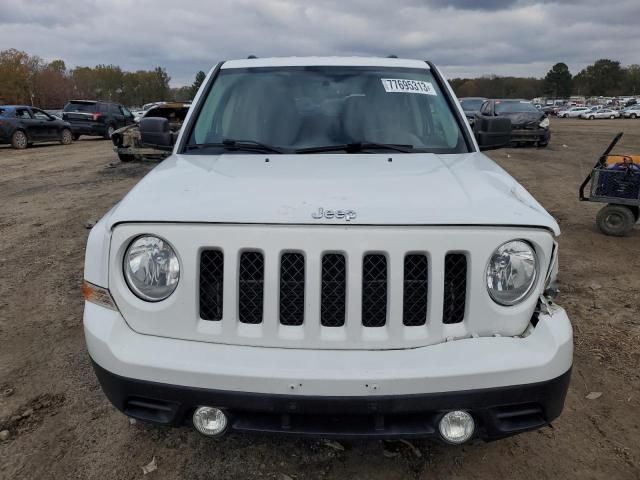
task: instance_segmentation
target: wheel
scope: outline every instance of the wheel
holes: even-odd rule
[[[538,148],[546,148],[548,145],[548,141],[546,142],[538,142],[538,145],[537,143]]]
[[[635,119],[637,118],[637,114],[636,113],[632,113],[631,115],[630,113],[630,117],[631,119]]]
[[[119,159],[123,162],[127,162],[134,161],[135,159],[135,155],[118,153],[118,155]]]
[[[25,133],[20,130],[16,130],[13,134],[11,139],[11,143],[14,149],[26,149],[28,145],[28,139]]]
[[[104,138],[106,139],[110,139],[112,135],[115,131],[115,127],[113,125],[109,125],[107,128]]]
[[[72,135],[73,141],[78,141],[79,137],[80,139],[80,134],[74,134]]]
[[[601,232],[607,235],[616,236],[624,236],[630,232],[636,222],[636,219],[633,211],[629,207],[621,205],[607,205],[599,211],[596,219],[596,223]]]
[[[592,115],[587,118],[590,120],[592,120],[596,118]]]
[[[63,145],[69,145],[73,142],[73,137],[71,131],[68,129],[63,129],[62,133],[61,134],[60,143]]]
[[[613,119],[617,118],[614,116],[616,115],[612,115],[608,118]]]

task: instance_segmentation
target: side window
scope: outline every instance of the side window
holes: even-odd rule
[[[131,112],[125,107],[123,106],[119,106],[121,114],[128,117],[132,117],[133,116]]]
[[[16,112],[16,117],[17,117],[21,119],[30,119],[32,118],[30,112],[26,109],[17,109]]]
[[[34,109],[32,109],[33,117],[38,120],[48,120],[50,117],[44,112],[40,110]]]
[[[485,115],[489,115],[490,113],[490,102],[487,101],[483,103],[480,110],[481,114]]]

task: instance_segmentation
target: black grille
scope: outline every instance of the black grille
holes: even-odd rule
[[[403,322],[405,326],[417,326],[424,325],[426,321],[427,307],[428,281],[428,261],[426,255],[412,254],[405,256],[404,263],[404,280],[403,303]]]
[[[325,254],[322,259],[322,276],[321,299],[321,325],[328,327],[336,327],[343,326],[345,322],[346,296],[346,264],[345,257],[340,254]]]
[[[467,260],[465,255],[460,253],[446,254],[445,261],[445,276],[444,293],[443,316],[443,323],[450,324],[462,322],[465,313],[467,273]]]
[[[224,278],[223,273],[224,268],[223,266],[224,258],[222,252],[218,251],[204,251],[201,256],[200,271],[200,284],[199,288],[200,298],[200,317],[205,320],[213,320],[218,321],[222,319],[223,309],[223,282]]]
[[[264,258],[262,253],[258,252],[243,252],[240,257],[239,274],[238,312],[240,322],[251,324],[258,324],[262,322],[263,316],[264,283]]]
[[[385,325],[387,313],[387,260],[384,255],[376,254],[372,254],[364,256],[363,263],[362,308],[362,322],[365,327],[380,327]]]
[[[304,320],[305,288],[305,263],[304,256],[299,253],[286,253],[281,256],[280,277],[280,323],[284,325],[302,325]]]

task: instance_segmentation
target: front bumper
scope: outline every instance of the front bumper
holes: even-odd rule
[[[118,312],[86,303],[84,321],[87,345],[103,390],[115,406],[132,417],[163,424],[178,425],[188,423],[194,408],[201,404],[225,408],[231,417],[231,428],[240,431],[276,432],[318,436],[355,437],[437,437],[437,421],[444,412],[454,409],[469,410],[479,425],[477,435],[488,441],[545,426],[560,414],[568,386],[573,350],[571,325],[563,309],[554,306],[549,314],[540,314],[536,328],[526,337],[489,337],[460,339],[426,347],[401,350],[366,350],[350,351],[249,347],[171,339],[139,334],[130,329]]]
[[[531,142],[548,143],[550,139],[551,135],[550,130],[542,128],[534,129],[518,129],[517,127],[513,127],[511,134],[511,142]]]

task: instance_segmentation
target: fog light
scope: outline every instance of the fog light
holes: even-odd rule
[[[455,444],[460,444],[465,442],[471,438],[475,429],[475,423],[472,416],[468,413],[464,411],[452,411],[445,414],[439,422],[439,430],[442,437],[448,442]]]
[[[195,409],[193,416],[193,423],[196,429],[201,433],[207,436],[217,436],[222,434],[226,430],[228,422],[227,417],[223,411],[217,408],[211,407],[201,406]]]

